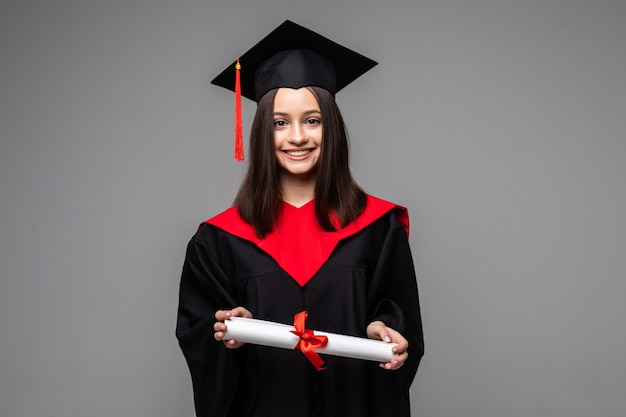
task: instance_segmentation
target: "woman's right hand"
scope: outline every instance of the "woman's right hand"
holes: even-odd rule
[[[245,344],[244,342],[238,342],[233,339],[226,340],[224,338],[227,327],[226,320],[232,317],[239,317],[252,318],[252,314],[245,308],[240,306],[230,310],[219,310],[214,314],[217,321],[214,325],[214,338],[218,341],[222,341],[226,347],[233,349],[239,348]]]

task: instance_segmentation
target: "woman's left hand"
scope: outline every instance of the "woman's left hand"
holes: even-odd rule
[[[402,366],[408,357],[407,347],[408,349],[408,341],[397,331],[387,326],[381,321],[374,321],[367,326],[367,335],[369,339],[381,340],[390,343],[395,343],[398,345],[391,350],[397,355],[392,361],[385,363],[380,363],[381,367],[388,370],[397,370]]]

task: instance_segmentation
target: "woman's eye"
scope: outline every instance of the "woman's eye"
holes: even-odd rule
[[[321,124],[321,120],[316,118],[310,118],[312,119],[307,119],[305,123],[311,125],[317,125]]]
[[[274,127],[284,127],[286,124],[287,123],[283,120],[277,120],[275,121],[274,122]]]

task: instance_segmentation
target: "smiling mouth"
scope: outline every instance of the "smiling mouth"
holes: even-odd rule
[[[289,155],[294,157],[298,157],[306,155],[313,151],[310,149],[305,149],[303,150],[285,150],[284,152]]]

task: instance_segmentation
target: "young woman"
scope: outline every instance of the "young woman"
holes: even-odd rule
[[[241,58],[241,69],[254,68],[254,78],[242,76],[241,93],[259,101],[250,137],[249,166],[233,207],[203,223],[189,244],[181,281],[177,336],[191,371],[197,417],[214,416],[303,416],[410,416],[409,390],[423,353],[423,338],[416,280],[408,240],[408,215],[404,208],[365,194],[350,174],[346,128],[334,98],[335,93],[376,63],[288,20]],[[289,324],[300,311],[308,311],[307,328],[398,343],[393,361],[379,364],[362,360],[325,356],[325,370],[317,371],[301,352],[247,344],[224,338],[229,318],[238,315]],[[234,90],[231,80],[225,86]]]

